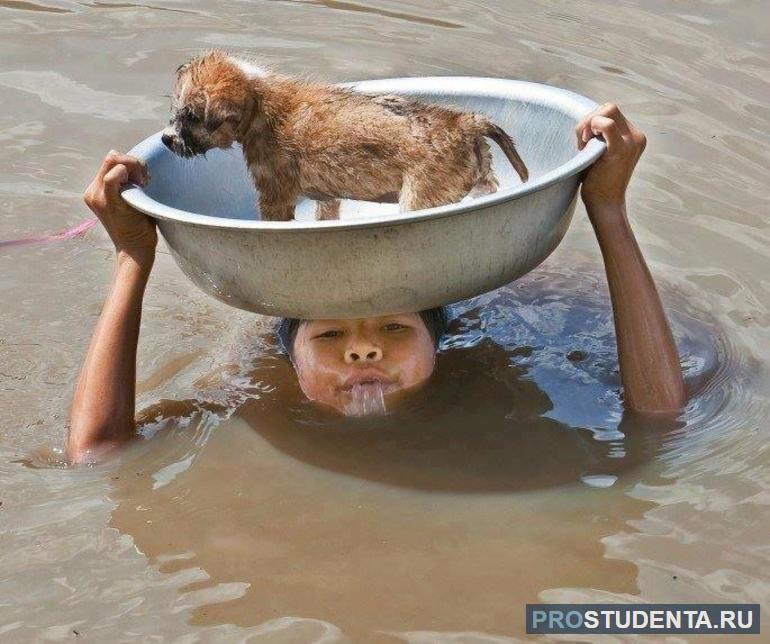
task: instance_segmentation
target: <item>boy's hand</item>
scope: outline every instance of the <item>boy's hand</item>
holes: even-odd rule
[[[601,136],[607,144],[607,150],[588,171],[583,181],[581,195],[589,213],[601,207],[610,206],[623,206],[626,189],[636,164],[646,146],[646,136],[626,119],[616,104],[606,103],[584,117],[578,124],[575,130],[579,149],[583,149],[588,141],[595,136]]]
[[[98,173],[84,193],[84,201],[96,215],[107,231],[116,248],[118,254],[125,253],[132,256],[152,256],[157,243],[157,235],[154,221],[128,205],[120,195],[121,187],[130,182],[144,186],[150,178],[145,164],[137,158],[111,151],[105,158]]]

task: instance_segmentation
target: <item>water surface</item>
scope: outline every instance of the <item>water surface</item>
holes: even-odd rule
[[[452,334],[443,347],[435,380],[399,413],[372,423],[341,422],[304,403],[271,334],[272,321],[227,308],[195,290],[161,247],[146,298],[138,371],[143,436],[119,459],[91,468],[64,468],[60,458],[76,374],[112,274],[112,250],[102,230],[48,244],[0,247],[0,634],[4,641],[60,640],[82,635],[98,641],[128,641],[151,636],[170,641],[513,641],[523,637],[523,603],[541,601],[768,602],[770,569],[767,546],[770,313],[768,233],[768,54],[765,7],[759,2],[430,2],[286,1],[256,2],[26,2],[0,0],[0,241],[62,231],[89,216],[79,196],[109,148],[127,149],[164,124],[173,69],[192,54],[214,45],[255,54],[284,71],[337,81],[412,75],[469,74],[518,78],[561,86],[602,101],[615,100],[650,138],[628,196],[633,224],[670,311],[693,398],[682,419],[654,424],[622,413],[611,317],[598,251],[582,207],[561,247],[540,269],[508,288],[453,307]]]

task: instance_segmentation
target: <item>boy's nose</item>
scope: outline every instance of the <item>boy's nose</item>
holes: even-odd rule
[[[359,361],[365,361],[376,362],[382,359],[382,350],[378,347],[368,342],[358,342],[348,347],[345,351],[345,362],[349,364],[355,363]]]

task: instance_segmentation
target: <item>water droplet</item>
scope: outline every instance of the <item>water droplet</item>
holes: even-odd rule
[[[618,477],[614,475],[604,474],[592,474],[590,475],[582,475],[581,479],[583,483],[591,487],[600,488],[609,488],[616,482]]]

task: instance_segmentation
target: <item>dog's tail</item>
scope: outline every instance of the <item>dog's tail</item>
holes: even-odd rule
[[[485,116],[477,115],[477,122],[480,126],[480,135],[488,137],[495,141],[505,154],[508,159],[519,176],[522,182],[527,182],[529,174],[527,167],[516,150],[514,142],[508,134]]]

